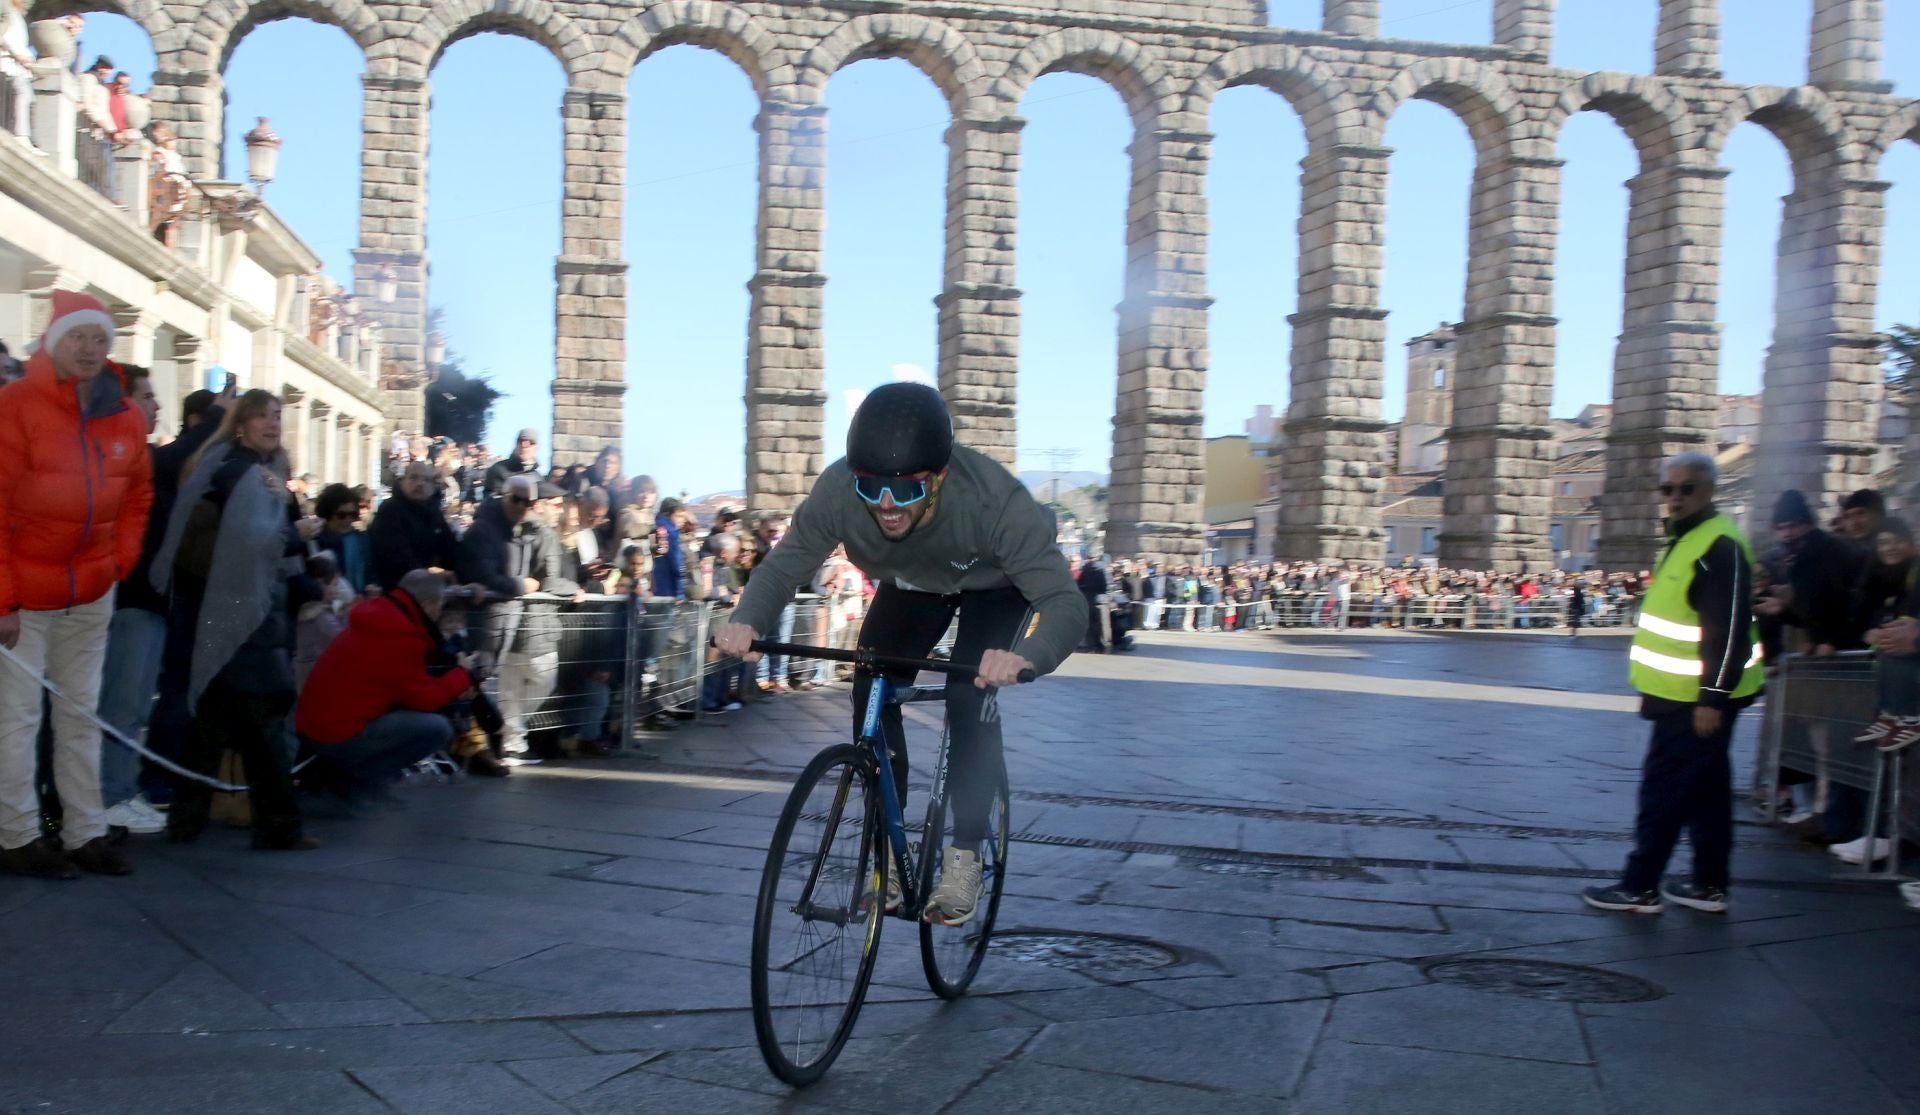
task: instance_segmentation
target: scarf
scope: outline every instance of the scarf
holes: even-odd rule
[[[285,557],[286,503],[271,490],[266,480],[275,476],[264,464],[256,464],[236,483],[227,500],[219,522],[204,593],[195,622],[187,702],[189,713],[195,709],[199,697],[252,633],[267,619],[276,583],[295,571],[288,564],[299,559]],[[178,551],[194,509],[205,496],[217,471],[236,453],[245,453],[236,443],[210,448],[184,483],[169,520],[166,536],[150,570],[155,591],[167,592]]]

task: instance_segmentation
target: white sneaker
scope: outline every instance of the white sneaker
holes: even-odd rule
[[[961,926],[970,921],[976,913],[982,889],[982,863],[978,853],[950,846],[945,849],[940,880],[923,913],[923,920],[949,926]]]
[[[147,805],[141,797],[136,797],[106,809],[104,818],[109,827],[125,828],[129,833],[147,835],[164,831],[166,824],[165,819]]]
[[[1916,910],[1920,910],[1920,881],[1904,882],[1898,888],[1901,895],[1908,906]]]
[[[1844,859],[1850,856],[1855,857],[1852,862],[1858,862],[1858,856],[1865,846],[1866,837],[1862,836],[1851,841],[1829,845],[1827,851],[1833,856]]]
[[[1851,864],[1862,864],[1868,857],[1868,851],[1864,837],[1862,839],[1844,847],[1849,849],[1835,853],[1842,861]],[[1891,853],[1891,841],[1887,838],[1876,838],[1873,842],[1870,859],[1877,860],[1885,858]]]

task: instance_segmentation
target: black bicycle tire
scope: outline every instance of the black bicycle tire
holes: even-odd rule
[[[965,971],[956,979],[950,979],[941,971],[934,939],[935,926],[923,919],[919,925],[922,962],[930,989],[944,1000],[962,998],[976,976],[987,952],[1007,876],[1006,857],[1011,844],[1010,784],[1004,767],[998,774],[996,803],[1000,814],[999,866],[994,875],[985,910],[979,922],[980,936],[971,953]],[[922,840],[921,891],[923,904],[929,896],[934,867],[943,851],[937,844],[944,832],[945,801],[931,801]]]
[[[849,1037],[863,1005],[877,957],[884,916],[870,918],[872,937],[855,980],[855,985],[830,1043],[819,1057],[805,1065],[797,1065],[787,1058],[775,1029],[767,983],[769,937],[785,850],[807,801],[809,791],[827,769],[844,764],[852,766],[866,783],[863,844],[884,840],[876,817],[878,781],[869,752],[848,743],[829,747],[817,754],[798,776],[776,824],[765,861],[755,909],[750,966],[752,1009],[756,1040],[765,1063],[777,1078],[797,1088],[816,1082],[834,1062]]]

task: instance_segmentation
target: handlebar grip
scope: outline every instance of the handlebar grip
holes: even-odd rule
[[[1017,679],[1019,683],[1024,684],[1032,683],[1037,680],[1037,673],[1031,668],[1021,670]]]

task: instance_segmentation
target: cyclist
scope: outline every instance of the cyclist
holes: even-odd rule
[[[983,885],[979,846],[985,838],[1003,746],[996,687],[1015,683],[1023,669],[1048,674],[1076,649],[1088,628],[1087,607],[1056,544],[1055,519],[1007,469],[983,454],[955,443],[947,407],[936,390],[920,384],[890,383],[871,391],[852,418],[845,458],[828,466],[794,516],[789,532],[755,570],[730,622],[715,629],[714,642],[723,652],[748,657],[748,644],[773,627],[797,587],[808,582],[835,547],[844,543],[849,560],[879,585],[859,634],[859,646],[883,655],[924,658],[959,614],[953,662],[978,666],[976,681],[948,680],[945,699],[952,736],[951,761],[954,843],[944,850],[940,880],[922,916],[953,927],[973,918]],[[900,707],[893,704],[882,717],[903,809],[908,768]],[[852,696],[857,732],[870,681],[862,678]],[[899,906],[899,883],[888,860],[888,909]]]

